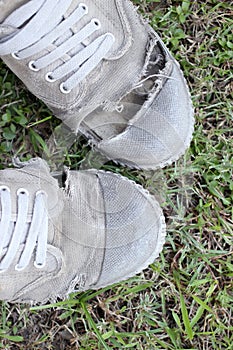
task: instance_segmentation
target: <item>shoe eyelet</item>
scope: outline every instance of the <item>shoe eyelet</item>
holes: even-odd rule
[[[48,196],[47,192],[44,191],[44,190],[40,190],[36,192],[36,196],[41,195],[47,198],[48,198]]]
[[[85,11],[85,14],[89,13],[88,12],[88,6],[86,4],[82,3],[80,3],[79,6],[81,8]]]
[[[6,186],[0,186],[0,192],[10,192],[10,189]]]
[[[38,269],[43,269],[46,265],[46,263],[41,264],[41,263],[34,262],[34,267]]]
[[[35,61],[30,61],[28,65],[28,66],[30,69],[31,70],[36,72],[40,71],[38,70],[40,69],[36,68],[35,63]]]
[[[26,196],[24,195],[29,196],[29,192],[25,189],[24,188],[20,188],[17,190],[17,194],[18,196],[21,195]]]
[[[97,28],[101,28],[101,23],[97,18],[93,18],[91,21]]]
[[[111,37],[114,43],[115,41],[116,40],[114,35],[112,33],[108,32],[107,34],[106,32],[106,36]]]
[[[25,267],[20,267],[18,263],[15,267],[15,270],[19,272],[24,270]]]
[[[22,59],[18,56],[18,52],[15,52],[11,53],[11,55],[14,59],[18,60]]]
[[[68,94],[72,91],[66,88],[64,83],[61,83],[60,86],[60,91],[64,94]]]
[[[52,72],[48,72],[45,76],[45,80],[50,83],[52,83],[56,81],[56,79],[52,77]]]

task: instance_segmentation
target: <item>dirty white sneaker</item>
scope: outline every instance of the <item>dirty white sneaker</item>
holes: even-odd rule
[[[129,0],[86,0],[82,2],[75,0],[11,0],[2,0],[0,4],[0,54],[5,62],[36,96],[43,100],[53,112],[59,118],[76,133],[80,130],[97,148],[109,158],[133,167],[152,169],[169,164],[185,152],[190,143],[194,124],[193,111],[188,88],[178,64],[171,55],[161,40],[151,27],[142,20]]]
[[[57,180],[51,176],[47,164],[42,160],[37,158],[25,163],[18,163],[19,169],[0,170],[0,299],[13,302],[42,303],[66,297],[71,292],[99,288],[120,281],[136,274],[153,262],[161,250],[165,239],[165,227],[163,214],[156,200],[146,191],[135,183],[119,175],[96,170],[80,171],[66,171],[63,178],[64,185],[60,187]]]

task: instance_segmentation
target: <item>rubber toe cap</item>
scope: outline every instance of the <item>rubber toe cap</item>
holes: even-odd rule
[[[130,121],[130,125],[125,130],[125,131],[116,137],[100,142],[98,146],[99,150],[107,155],[111,159],[130,166],[135,167],[149,169],[153,169],[167,165],[176,160],[183,154],[188,147],[191,141],[194,124],[193,109],[189,92],[186,82],[180,69],[176,62],[171,61],[173,66],[171,74],[158,93],[151,95],[148,101],[142,107],[135,117]]]
[[[142,187],[137,185],[129,180],[120,176],[103,173],[98,175],[103,189],[105,205],[106,229],[106,241],[104,258],[100,275],[97,283],[93,288],[100,288],[128,278],[134,275],[142,270],[155,260],[162,248],[165,238],[165,227],[163,214],[156,200],[146,191]]]

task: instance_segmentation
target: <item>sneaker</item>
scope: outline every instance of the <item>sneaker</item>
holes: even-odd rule
[[[53,1],[49,0],[2,0],[0,4],[0,57],[25,84],[29,90],[46,103],[56,116],[62,120],[74,133],[81,131],[101,153],[105,154],[110,159],[132,167],[151,169],[162,167],[176,160],[185,152],[191,141],[194,122],[192,105],[187,85],[179,66],[156,33],[137,13],[132,3],[128,0],[87,0],[82,3],[76,0]]]
[[[153,262],[161,250],[165,239],[165,227],[163,214],[156,200],[145,190],[135,183],[121,176],[115,174],[97,170],[73,171],[66,170],[62,178],[63,188],[59,183],[50,173],[47,165],[40,157],[25,163],[17,163],[20,169],[6,169],[0,171],[0,299],[13,302],[36,303],[43,303],[65,297],[71,292],[100,288],[128,278],[136,274]]]

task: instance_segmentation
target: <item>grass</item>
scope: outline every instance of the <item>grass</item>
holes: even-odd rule
[[[196,111],[196,123],[193,141],[187,154],[175,164],[160,171],[137,171],[119,167],[110,163],[102,165],[104,169],[113,170],[139,182],[156,196],[163,207],[168,226],[167,240],[160,258],[141,274],[127,281],[98,291],[73,294],[68,300],[56,304],[33,307],[2,302],[0,314],[0,349],[58,349],[63,350],[88,349],[199,350],[233,350],[233,315],[232,206],[233,174],[232,107],[232,20],[233,2],[212,0],[196,1],[135,1],[144,16],[148,19],[179,61],[190,86]],[[10,166],[12,155],[18,155],[23,159],[44,154],[46,150],[46,140],[50,138],[51,132],[59,123],[50,113],[45,106],[30,94],[21,82],[0,62],[0,169]],[[64,162],[75,168],[81,166],[83,158],[87,159],[86,164],[92,164],[93,156],[85,140],[81,139],[66,155]]]

